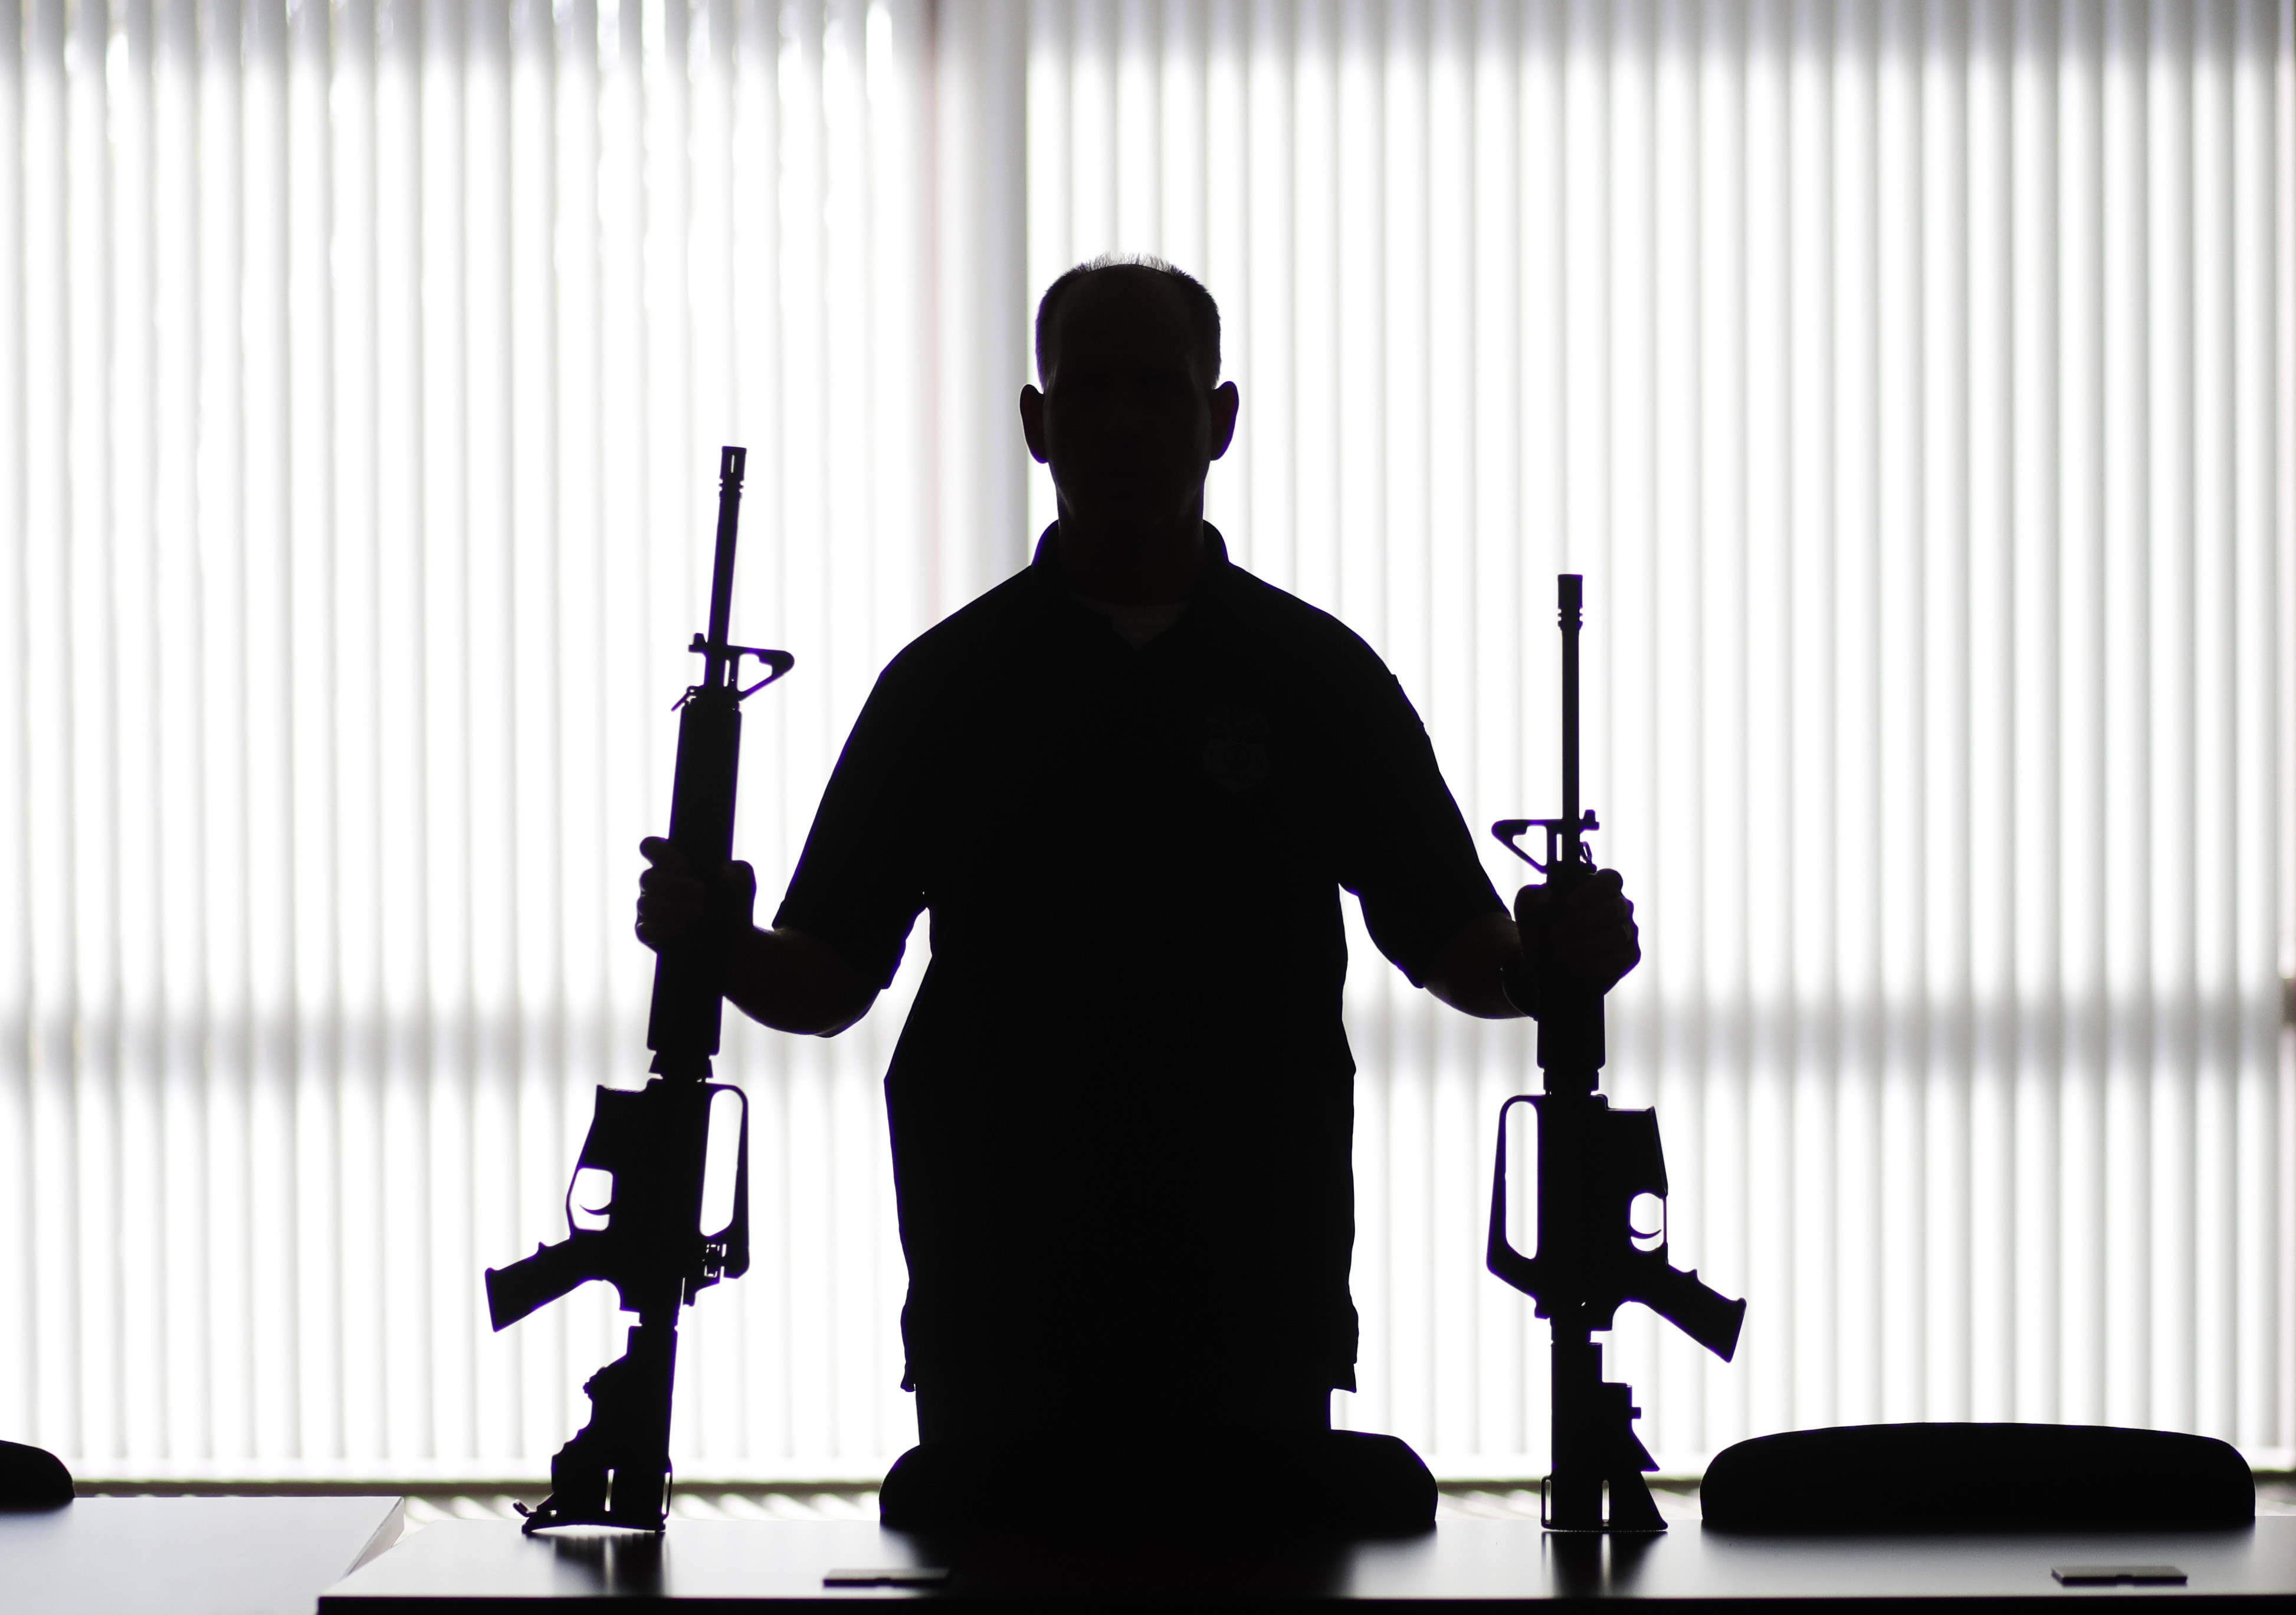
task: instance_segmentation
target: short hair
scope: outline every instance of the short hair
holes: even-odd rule
[[[1165,259],[1152,255],[1103,253],[1070,268],[1050,283],[1040,301],[1035,325],[1035,349],[1039,382],[1046,381],[1048,339],[1059,306],[1069,292],[1087,277],[1110,270],[1136,269],[1162,276],[1179,291],[1197,332],[1200,356],[1208,361],[1207,385],[1218,381],[1221,359],[1220,321],[1217,302],[1201,282]]]

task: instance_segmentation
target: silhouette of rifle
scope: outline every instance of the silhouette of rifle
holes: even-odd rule
[[[668,1443],[678,1313],[703,1288],[747,1271],[746,1099],[737,1087],[708,1080],[721,1035],[722,997],[710,947],[716,932],[659,953],[647,1032],[653,1077],[637,1091],[601,1086],[576,1168],[611,1175],[612,1188],[605,1205],[582,1211],[606,1218],[600,1227],[580,1226],[570,1185],[567,1201],[570,1237],[485,1275],[491,1324],[498,1332],[594,1278],[615,1286],[622,1310],[637,1314],[624,1356],[600,1370],[584,1387],[594,1406],[590,1420],[552,1459],[552,1495],[525,1516],[527,1533],[554,1525],[606,1524],[660,1531],[666,1522],[670,1468]],[[696,634],[689,649],[705,658],[702,676],[677,702],[681,716],[668,839],[705,879],[731,858],[742,700],[791,670],[790,654],[726,643],[744,449],[723,448],[708,635]],[[701,1226],[712,1107],[722,1094],[741,1107],[730,1218],[713,1233]],[[738,684],[742,657],[756,657],[766,676],[745,688]]]
[[[1622,1301],[1642,1302],[1727,1361],[1734,1351],[1746,1308],[1669,1264],[1663,1209],[1668,1186],[1654,1111],[1615,1111],[1595,1089],[1605,1057],[1603,992],[1553,981],[1535,1007],[1519,981],[1508,980],[1509,996],[1538,1021],[1537,1057],[1545,1077],[1543,1094],[1512,1097],[1502,1105],[1487,1249],[1488,1270],[1536,1301],[1536,1316],[1551,1319],[1551,1463],[1542,1517],[1551,1529],[1659,1531],[1666,1529],[1641,1474],[1657,1467],[1635,1433],[1631,1389],[1602,1380],[1601,1350],[1590,1333],[1611,1328]],[[1600,828],[1595,814],[1579,808],[1578,646],[1583,579],[1565,573],[1557,579],[1562,646],[1562,814],[1554,820],[1501,820],[1493,834],[1544,876],[1551,915],[1595,869],[1583,833]],[[1527,1103],[1538,1115],[1538,1255],[1526,1258],[1506,1240],[1508,1111]],[[1632,1203],[1646,1194],[1659,1201],[1660,1225],[1649,1231],[1632,1226]],[[1517,840],[1533,827],[1545,830],[1545,862],[1522,850]],[[1528,936],[1532,920],[1527,886],[1518,895],[1515,916]]]

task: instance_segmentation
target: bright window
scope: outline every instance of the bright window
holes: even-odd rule
[[[720,442],[750,448],[737,635],[800,659],[750,718],[741,846],[776,886],[861,695],[903,641],[1020,563],[1049,505],[1013,423],[1034,292],[1069,262],[1109,247],[1165,252],[1220,296],[1245,423],[1210,496],[1239,558],[1370,637],[1418,703],[1471,822],[1554,809],[1552,574],[1589,579],[1588,796],[1642,909],[1649,963],[1615,1000],[1611,1093],[1658,1106],[1669,1152],[1675,1257],[1752,1306],[1733,1366],[1637,1316],[1615,1337],[1652,1447],[1677,1469],[1750,1432],[1877,1419],[2021,1418],[2192,1428],[2284,1465],[2296,1447],[2296,1100],[2286,1062],[2296,564],[2296,20],[2286,0],[1896,3],[733,0],[33,2],[0,24],[0,1434],[51,1445],[85,1476],[533,1477],[579,1419],[579,1381],[619,1348],[602,1295],[489,1336],[478,1273],[552,1237],[594,1083],[639,1079],[647,961],[627,932],[636,839],[660,824]],[[726,1065],[754,1097],[757,1267],[689,1314],[679,1403],[685,1478],[872,1477],[910,1439],[880,1092],[916,957],[898,992],[832,1043],[737,1035]],[[1362,1389],[1342,1416],[1406,1436],[1446,1474],[1526,1476],[1544,1468],[1544,1326],[1479,1264],[1493,1116],[1534,1075],[1520,1033],[1467,1025],[1407,988],[1357,936],[1349,1014],[1357,1053]]]

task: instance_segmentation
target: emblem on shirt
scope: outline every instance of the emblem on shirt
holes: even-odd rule
[[[1202,758],[1206,770],[1221,786],[1233,792],[1242,792],[1265,783],[1271,767],[1267,742],[1267,724],[1264,715],[1252,708],[1226,704],[1214,707],[1206,719],[1207,741]]]

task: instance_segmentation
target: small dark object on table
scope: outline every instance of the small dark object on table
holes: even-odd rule
[[[898,1566],[865,1569],[835,1569],[826,1573],[822,1580],[824,1586],[869,1586],[938,1587],[948,1582],[950,1571],[944,1566]]]
[[[2185,1585],[2188,1579],[2182,1570],[2171,1565],[2063,1565],[2053,1567],[2053,1578],[2064,1586]]]

